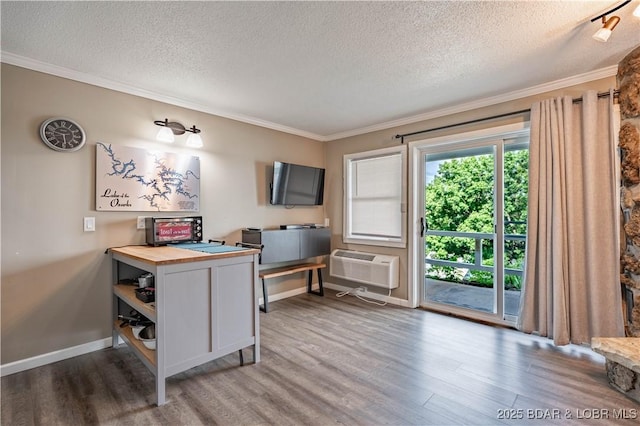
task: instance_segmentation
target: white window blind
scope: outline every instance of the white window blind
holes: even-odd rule
[[[406,212],[404,199],[405,189],[404,179],[406,167],[406,151],[401,147],[390,148],[345,156],[345,205],[344,238],[345,242],[393,246],[404,246],[406,240],[405,233]]]

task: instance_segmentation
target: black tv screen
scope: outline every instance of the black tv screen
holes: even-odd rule
[[[325,169],[276,161],[274,162],[270,202],[273,205],[323,205],[324,180]]]

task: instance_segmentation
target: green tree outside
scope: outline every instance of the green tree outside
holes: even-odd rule
[[[493,189],[494,183],[493,157],[489,155],[476,155],[440,162],[434,178],[425,187],[426,215],[429,229],[463,232],[493,233],[494,215]],[[528,167],[529,157],[527,148],[504,152],[504,207],[505,235],[524,235],[526,230],[528,178]],[[425,249],[429,258],[469,263],[473,264],[475,260],[475,238],[427,236]],[[490,287],[493,281],[492,273],[488,272],[469,270],[468,274],[460,277],[460,269],[431,265],[426,275],[432,278]],[[524,264],[525,248],[524,240],[506,240],[505,245],[505,268],[522,270]],[[490,266],[494,265],[493,240],[482,240],[482,266]],[[506,288],[520,289],[522,279],[515,275],[505,275]]]

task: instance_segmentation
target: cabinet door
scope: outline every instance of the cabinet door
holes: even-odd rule
[[[282,262],[300,259],[300,239],[299,234],[300,230],[295,229],[283,230],[263,231],[261,240],[264,247],[262,251],[262,255],[261,264],[271,263]]]
[[[254,303],[256,298],[254,286],[254,272],[253,263],[245,261],[218,265],[212,269],[212,280],[211,303],[214,307],[211,320],[213,351],[225,353],[253,344],[256,333],[255,326],[255,319],[256,311]]]
[[[166,343],[165,348],[165,364],[168,369],[174,368],[181,369],[184,362],[204,356],[212,351],[211,325],[211,276],[210,267],[206,268],[165,274],[163,323],[165,331],[164,335]]]
[[[330,228],[312,228],[310,229],[304,229],[300,230],[300,258],[303,259],[311,257],[326,255],[330,254]]]

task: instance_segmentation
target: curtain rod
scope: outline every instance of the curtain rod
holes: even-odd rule
[[[525,114],[530,112],[530,108],[521,110],[492,116],[478,119],[471,120],[464,122],[437,127],[419,131],[408,133],[395,135],[395,139],[401,139],[401,144],[404,144],[404,138],[407,137],[425,133],[440,130],[476,123],[506,117],[513,115]],[[610,92],[601,92],[597,94],[598,98],[606,97],[610,96]],[[582,98],[574,98],[572,103],[577,103],[582,102]],[[618,96],[620,90],[614,90],[613,93],[614,98]]]
[[[612,8],[601,14],[591,19],[591,22],[594,22],[599,19],[602,18],[619,9],[631,2],[631,0],[625,0],[624,2],[617,6]]]

